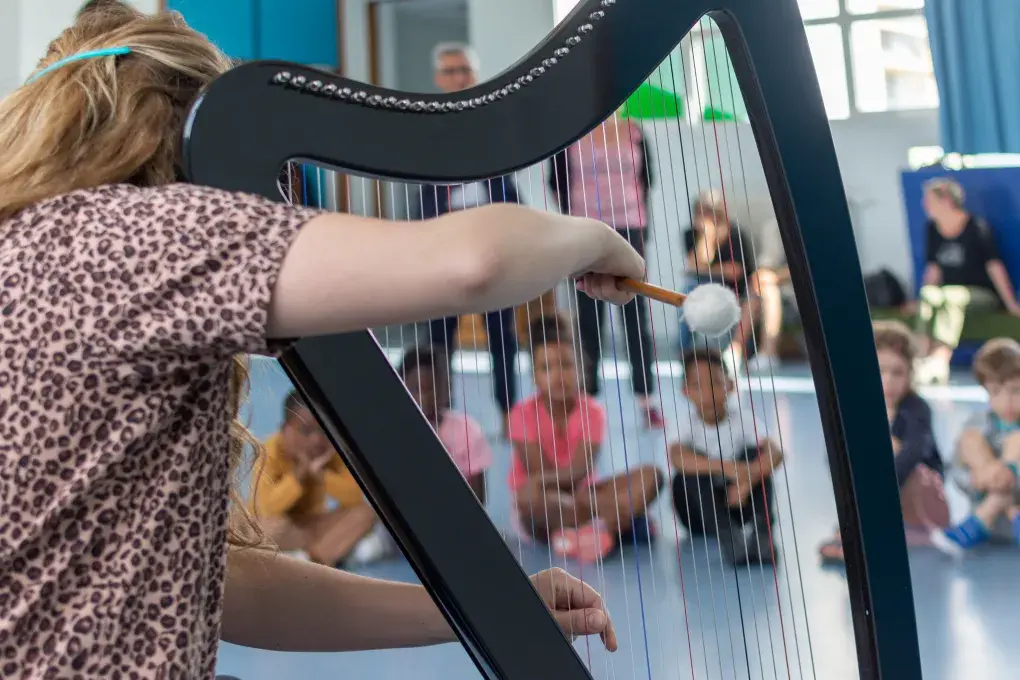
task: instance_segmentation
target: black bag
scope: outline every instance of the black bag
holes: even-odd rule
[[[865,276],[864,280],[867,299],[871,308],[890,308],[902,306],[907,302],[907,298],[904,287],[896,276],[887,269],[882,269],[877,272]]]

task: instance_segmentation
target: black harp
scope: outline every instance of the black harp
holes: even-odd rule
[[[267,61],[242,64],[216,80],[193,107],[185,130],[184,169],[191,182],[282,199],[277,184],[285,162],[301,160],[363,176],[410,182],[453,183],[500,177],[548,158],[588,133],[620,106],[706,14],[718,25],[729,51],[746,106],[780,228],[803,321],[833,480],[844,547],[860,675],[863,679],[910,680],[922,677],[904,532],[898,522],[899,503],[870,319],[848,208],[812,59],[796,0],[586,0],[522,60],[492,80],[457,94],[428,96],[378,88],[294,63]],[[507,680],[591,678],[587,668],[557,626],[369,332],[302,339],[281,355],[281,363],[308,402],[485,678]],[[462,559],[465,536],[471,537],[473,560]]]

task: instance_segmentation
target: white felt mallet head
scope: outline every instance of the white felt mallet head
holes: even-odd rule
[[[725,286],[717,283],[707,283],[694,288],[687,296],[682,308],[685,321],[692,331],[713,338],[725,335],[739,322],[741,313],[739,302],[734,292]]]

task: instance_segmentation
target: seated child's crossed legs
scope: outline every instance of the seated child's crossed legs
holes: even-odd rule
[[[321,564],[333,565],[347,557],[360,540],[370,533],[378,519],[368,502],[324,512],[305,519],[296,520],[287,516],[263,517],[261,524],[268,537],[284,552],[302,550],[307,553],[311,561]]]
[[[1004,515],[1011,521],[1015,520],[1020,513],[1020,451],[1020,430],[1006,437],[1002,444],[1002,456],[1000,460],[989,464],[1002,473],[996,477],[1001,482],[995,490],[973,494],[976,503],[974,514],[987,527],[994,527],[999,518]],[[1007,468],[1012,475],[1011,484],[1005,484]],[[984,471],[972,471],[972,480]]]
[[[549,540],[557,531],[581,527],[598,518],[612,536],[618,537],[630,530],[633,520],[644,516],[648,507],[657,496],[665,478],[656,466],[647,465],[634,468],[628,473],[590,484],[580,483],[574,485],[533,479],[516,492],[515,501],[522,526],[540,540]]]

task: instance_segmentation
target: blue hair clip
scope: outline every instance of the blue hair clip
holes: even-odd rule
[[[77,53],[53,63],[30,77],[26,82],[26,84],[34,81],[46,74],[73,62],[89,59],[111,56],[117,56],[129,54],[132,50],[128,47],[111,47]]]

